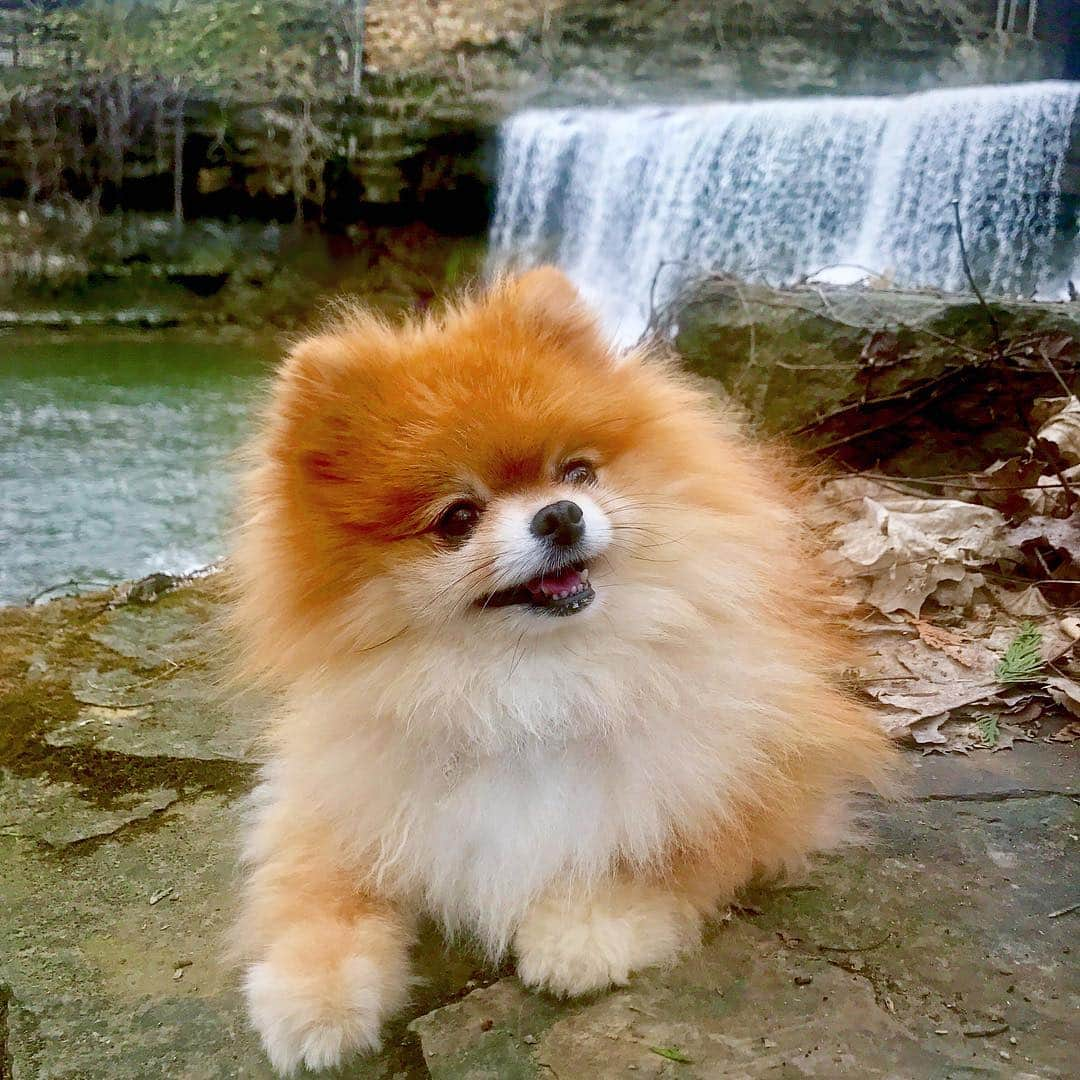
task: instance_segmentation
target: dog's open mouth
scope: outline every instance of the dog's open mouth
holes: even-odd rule
[[[477,606],[483,609],[499,608],[514,605],[522,605],[539,612],[559,616],[573,615],[589,606],[595,598],[595,592],[589,581],[589,568],[585,563],[578,563],[545,573],[519,585],[491,594],[476,601]]]

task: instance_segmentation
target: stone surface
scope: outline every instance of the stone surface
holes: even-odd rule
[[[911,758],[910,800],[894,806],[867,803],[871,844],[821,861],[807,880],[745,898],[742,908],[710,928],[704,949],[673,968],[636,975],[626,987],[571,1004],[524,991],[508,966],[495,972],[427,927],[417,950],[418,980],[409,1009],[388,1028],[383,1054],[339,1069],[338,1077],[455,1080],[604,1077],[1023,1077],[1047,1080],[1072,1076],[1080,992],[1073,953],[1078,902],[1076,747],[1037,743],[998,754]],[[240,698],[222,710],[214,581],[171,591],[150,605],[117,606],[109,594],[0,613],[0,1076],[78,1080],[85,1077],[269,1078],[271,1074],[245,1022],[224,944],[236,910],[236,844],[243,794],[253,781],[252,717],[265,703]]]
[[[1042,341],[1080,341],[1080,305],[995,300],[992,307],[1004,342],[1028,364],[1019,383],[991,359],[995,336],[985,312],[973,298],[891,288],[802,286],[782,290],[718,277],[680,300],[667,313],[678,351],[691,369],[716,381],[768,431],[798,438],[800,444],[853,466],[913,476],[984,469],[997,460],[1017,456],[1027,445],[1029,434],[1013,414],[1017,394],[1028,400],[1061,393],[1039,354]]]

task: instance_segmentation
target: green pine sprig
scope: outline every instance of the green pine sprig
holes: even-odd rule
[[[1020,632],[1008,647],[996,669],[995,675],[999,681],[1006,684],[1031,682],[1038,679],[1046,663],[1041,653],[1042,633],[1032,622],[1026,621],[1021,625]]]
[[[997,717],[987,714],[977,718],[976,725],[985,746],[989,748],[996,748],[1000,735],[999,722]]]

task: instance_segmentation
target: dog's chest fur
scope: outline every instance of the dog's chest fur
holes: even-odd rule
[[[558,882],[586,883],[608,874],[618,861],[644,865],[662,858],[675,830],[721,815],[742,774],[753,767],[755,738],[744,720],[746,706],[730,655],[723,663],[701,651],[664,668],[656,656],[628,664],[529,680],[538,689],[527,700],[487,686],[485,697],[443,698],[440,729],[463,733],[455,746],[443,738],[426,739],[414,729],[433,708],[424,702],[391,730],[414,725],[413,739],[355,727],[347,746],[329,747],[304,782],[379,888],[427,910],[448,926],[475,932],[493,953],[503,950],[529,904]]]

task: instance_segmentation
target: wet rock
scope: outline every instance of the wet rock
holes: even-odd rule
[[[1020,744],[1008,760],[913,759],[913,800],[893,808],[867,804],[874,844],[822,860],[808,880],[749,896],[730,920],[710,928],[703,951],[670,969],[639,974],[624,988],[571,1003],[528,992],[511,975],[425,926],[415,953],[417,980],[409,1008],[386,1027],[384,1052],[333,1073],[361,1080],[625,1076],[745,1077],[1070,1076],[1075,1042],[1075,965],[1070,961],[1078,867],[1067,857],[1078,829],[1072,747]],[[6,1010],[6,1049],[14,1077],[55,1080],[160,1076],[268,1080],[272,1075],[245,1020],[225,947],[237,907],[237,852],[243,796],[255,777],[245,734],[264,702],[242,697],[227,719],[217,703],[217,586],[213,579],[179,587],[148,606],[111,606],[111,593],[0,612],[0,1015]]]

